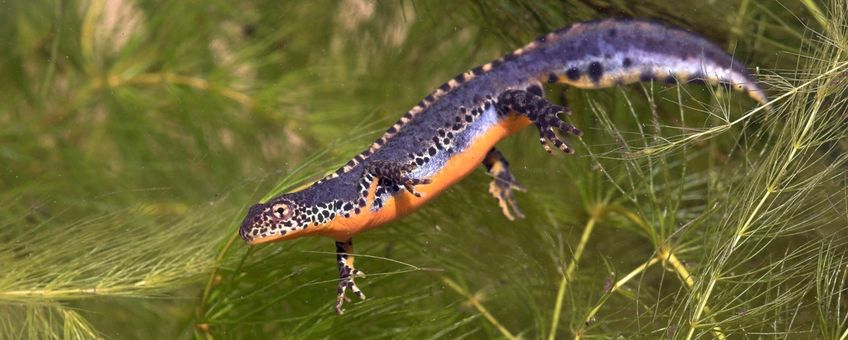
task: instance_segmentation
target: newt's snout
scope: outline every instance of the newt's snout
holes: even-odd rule
[[[262,222],[262,218],[263,212],[265,208],[261,203],[257,203],[250,208],[239,229],[239,234],[244,241],[250,243],[258,233],[258,230],[261,226]]]

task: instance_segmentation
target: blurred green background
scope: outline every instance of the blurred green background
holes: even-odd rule
[[[606,338],[848,338],[846,216],[845,153],[848,52],[848,3],[844,0],[783,2],[764,0],[720,1],[659,1],[576,0],[553,2],[519,1],[148,1],[144,0],[34,1],[0,1],[0,292],[0,338]],[[545,33],[574,21],[617,16],[652,19],[698,32],[744,61],[776,100],[768,111],[738,94],[702,86],[645,84],[595,91],[550,86],[546,97],[572,106],[571,120],[586,136],[571,140],[578,154],[548,156],[530,128],[499,145],[528,191],[516,197],[528,218],[509,223],[487,191],[489,178],[481,169],[412,216],[356,237],[357,266],[369,275],[357,281],[369,300],[346,304],[346,315],[333,314],[337,274],[331,239],[310,238],[249,248],[236,237],[237,224],[251,204],[318,179],[364,149],[404,112],[435,87],[459,73],[500,56]]]

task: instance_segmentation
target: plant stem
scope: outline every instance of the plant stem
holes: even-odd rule
[[[829,23],[827,18],[818,6],[813,0],[801,0],[801,3],[810,11],[813,16],[819,23],[823,30],[827,31],[829,35],[833,36],[832,32],[831,32]]]
[[[95,0],[97,1],[92,1],[85,13],[82,23],[80,35],[80,48],[84,64],[84,68],[90,76],[95,76],[97,67],[95,60],[94,46],[95,36],[94,32],[97,24],[97,20],[101,14],[106,4],[104,0]]]
[[[576,268],[595,225],[604,213],[605,205],[599,205],[593,209],[592,214],[585,226],[580,240],[571,260],[562,276],[558,291],[551,324],[551,330],[548,339],[551,340],[555,339],[557,327],[559,322],[562,307],[564,299],[565,291],[569,282],[573,280],[575,274]]]
[[[133,284],[110,286],[112,287],[99,288],[95,287],[91,288],[52,289],[36,289],[20,290],[4,291],[0,292],[0,300],[8,299],[17,300],[24,298],[64,299],[70,299],[81,298],[96,295],[124,295],[123,293],[140,289],[149,285],[144,280]]]
[[[635,277],[643,272],[648,268],[660,261],[661,261],[659,257],[652,257],[651,259],[636,268],[619,280],[612,286],[610,290],[602,299],[587,315],[584,319],[585,320],[584,324],[588,324],[594,317],[598,313],[600,309],[611,294],[618,291],[622,286]],[[580,340],[583,331],[578,331],[575,335],[574,340]]]
[[[211,292],[215,277],[218,273],[219,267],[221,262],[231,246],[238,237],[238,233],[236,231],[227,241],[215,259],[215,266],[208,278],[202,295],[200,303],[197,309],[197,316],[198,320],[203,319],[203,314],[209,295]]]
[[[222,96],[232,100],[248,108],[253,107],[253,101],[250,96],[227,87],[217,86],[207,80],[185,76],[168,72],[162,73],[154,73],[140,74],[128,79],[123,79],[117,76],[110,76],[107,84],[111,87],[117,87],[126,84],[141,84],[145,85],[163,83],[185,86],[205,91],[214,91]]]
[[[472,306],[476,309],[497,329],[508,339],[519,339],[502,325],[480,302],[479,299],[472,295],[460,286],[454,281],[443,276],[443,282],[459,294],[464,296]]]
[[[51,43],[49,64],[42,83],[41,93],[40,94],[42,99],[46,98],[49,90],[52,86],[52,82],[55,71],[58,58],[58,49],[61,37],[61,31],[63,23],[64,0],[55,1],[54,8],[54,23],[52,29],[53,38]]]
[[[664,267],[667,263],[671,268],[686,285],[689,290],[691,291],[695,284],[694,279],[692,276],[670,248],[664,246],[660,248],[656,258],[663,261]],[[715,337],[722,340],[726,339],[726,336],[719,326],[714,326],[712,330]],[[703,309],[709,313],[709,309],[704,302]],[[716,321],[711,317],[711,322],[716,323]],[[694,328],[693,326],[690,330],[690,335]],[[707,301],[705,299],[701,301]]]

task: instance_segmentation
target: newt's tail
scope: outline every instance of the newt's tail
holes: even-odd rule
[[[514,52],[513,55],[524,55],[535,61],[524,64],[527,70],[545,81],[565,83],[579,88],[599,88],[650,80],[672,83],[699,82],[726,86],[745,93],[764,106],[768,101],[767,96],[750,75],[744,65],[729,55],[717,46],[701,37],[681,29],[668,27],[657,23],[636,20],[610,19],[574,24],[547,35]]]

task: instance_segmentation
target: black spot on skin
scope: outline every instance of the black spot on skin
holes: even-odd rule
[[[428,152],[430,156],[434,156],[437,152],[437,151],[434,147],[430,147],[428,150]]]
[[[419,158],[416,158],[415,160],[416,164],[420,166],[424,164],[424,163],[423,159]]]
[[[552,73],[551,72],[548,76],[548,78],[547,82],[553,84],[551,83],[555,83],[558,81],[558,77],[556,74]]]
[[[472,73],[475,75],[480,75],[484,73],[482,66],[479,66],[472,69]]]
[[[653,80],[654,79],[654,75],[652,73],[648,72],[644,72],[640,74],[640,81],[644,82],[648,82]]]
[[[627,68],[632,66],[633,63],[631,59],[629,58],[624,58],[622,63],[623,67]]]
[[[422,100],[418,102],[417,106],[421,108],[425,108],[427,104],[427,103],[424,102],[424,100]]]
[[[433,95],[429,95],[425,97],[425,101],[428,102],[432,103],[435,99],[434,99]]]
[[[361,211],[362,210],[358,207],[354,209],[354,214],[359,214]]]
[[[511,54],[508,54],[503,57],[504,61],[511,61],[517,59],[519,55],[518,55],[514,53],[509,53]]]
[[[491,66],[493,69],[499,67],[503,62],[503,60],[502,59],[498,59],[491,62]]]
[[[445,84],[442,84],[439,88],[444,91],[447,92],[451,88],[449,84],[447,83],[443,83]]]
[[[616,29],[612,28],[614,29],[609,29],[607,32],[608,37],[612,38],[616,37],[617,33]]]
[[[669,76],[663,81],[667,84],[675,84],[677,83],[677,79],[673,76]]]
[[[460,113],[465,114],[467,111],[468,110],[464,107],[460,107]]]
[[[455,81],[459,83],[463,83],[466,79],[465,78],[465,73],[464,73],[457,75],[454,79]]]
[[[541,97],[543,96],[543,91],[541,87],[537,86],[531,86],[526,89],[528,93],[529,92]]]
[[[596,83],[600,80],[604,73],[602,64],[599,62],[591,62],[588,69],[588,74],[591,80]]]
[[[469,115],[467,115],[465,116],[465,120],[467,123],[471,123],[473,121],[473,117]]]
[[[390,127],[387,131],[387,133],[392,134],[396,133],[397,131],[396,127],[394,126]]]
[[[406,112],[408,113],[405,113],[403,117],[408,119],[412,119],[413,118],[413,114],[410,112]]]
[[[570,80],[575,81],[579,79],[580,77],[580,70],[575,67],[571,67],[573,68],[569,68],[566,72],[566,75]]]

